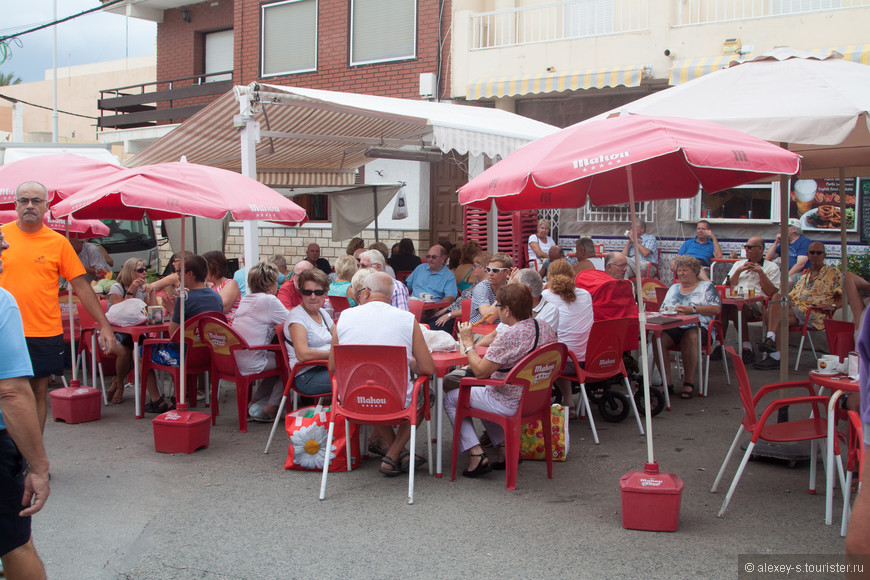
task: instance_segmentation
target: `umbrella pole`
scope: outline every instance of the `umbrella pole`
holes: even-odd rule
[[[184,252],[185,240],[185,217],[181,216],[181,247],[180,288],[179,298],[180,302],[179,310],[180,318],[179,373],[179,380],[178,397],[176,404],[178,411],[187,411],[186,394],[185,349],[185,288],[184,284],[185,280],[185,256]]]
[[[640,273],[639,252],[636,247],[634,251],[636,292],[638,304],[640,340],[644,397],[646,431],[648,462],[650,464],[654,463],[654,459],[652,435],[649,366],[646,335],[646,315],[643,302],[643,292]],[[626,168],[627,172],[629,203],[633,229],[637,226],[637,220],[633,187],[632,169],[629,164]]]
[[[840,238],[841,248],[841,289],[842,303],[841,320],[847,320],[847,310],[849,306],[845,288],[846,273],[848,272],[847,243],[847,226],[846,211],[845,174],[845,167],[839,168],[839,187],[841,218]],[[860,321],[855,320],[854,323],[857,327]]]
[[[77,361],[75,344],[75,338],[74,329],[75,331],[73,309],[74,303],[72,293],[72,286],[70,281],[67,281],[68,289],[68,301],[70,325],[70,352],[72,360],[72,381],[77,381]],[[70,237],[69,226],[69,216],[67,216],[65,222],[65,234],[68,241]]]
[[[780,255],[780,277],[781,310],[780,327],[777,335],[784,346],[780,352],[780,382],[788,382],[789,356],[788,308],[789,282],[789,248],[790,244],[788,226],[790,202],[790,176],[782,175],[780,179],[781,215],[780,236],[781,240]],[[784,415],[787,418],[788,408],[783,406],[779,413],[781,423]]]

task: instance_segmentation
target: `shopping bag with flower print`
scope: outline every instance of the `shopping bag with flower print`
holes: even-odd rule
[[[312,471],[322,471],[327,452],[326,447],[329,423],[328,418],[329,408],[317,407],[301,408],[286,415],[284,424],[290,440],[285,469]],[[347,471],[347,445],[349,440],[351,447],[351,469],[359,467],[361,458],[357,425],[351,424],[350,434],[345,432],[345,422],[341,420],[335,424],[330,452],[329,472]]]
[[[568,408],[560,405],[551,405],[551,421],[553,452],[553,461],[565,461],[569,448],[569,434],[567,428],[568,423],[567,418]],[[543,431],[540,420],[523,426],[521,430],[521,455],[522,459],[539,460],[546,460],[546,449]]]

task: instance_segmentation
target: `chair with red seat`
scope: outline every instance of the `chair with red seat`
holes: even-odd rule
[[[599,445],[599,441],[586,389],[586,383],[590,381],[598,382],[622,375],[626,390],[626,395],[635,415],[640,434],[644,434],[642,422],[635,402],[622,356],[626,337],[634,320],[627,318],[593,321],[588,340],[584,366],[582,368],[574,353],[568,350],[568,358],[574,363],[575,371],[573,375],[563,374],[559,377],[580,384],[580,397],[592,430],[595,443]]]
[[[459,322],[469,322],[471,314],[471,299],[463,299],[461,302],[460,317],[458,321],[453,326],[453,331],[452,333],[454,338],[458,338],[458,330]]]
[[[562,374],[568,355],[567,347],[563,343],[555,342],[539,347],[515,364],[507,376],[501,380],[470,377],[461,379],[455,415],[452,453],[451,482],[455,479],[462,424],[465,419],[474,417],[500,425],[504,431],[506,478],[506,489],[515,491],[520,451],[520,436],[522,426],[540,420],[546,449],[548,479],[553,477],[552,458],[551,395],[555,380]],[[471,387],[517,385],[522,387],[521,398],[514,415],[506,416],[474,408],[470,404]]]
[[[198,322],[206,317],[226,322],[226,316],[220,312],[205,312],[187,319],[185,323],[185,367],[188,401],[189,407],[196,407],[197,395],[197,379],[200,374],[209,372],[211,367],[211,359],[209,347],[202,341]],[[172,343],[178,344],[180,340],[180,327],[168,338],[146,338],[142,343],[142,359],[140,369],[140,402],[145,400],[148,373],[152,371],[162,371],[171,374],[176,390],[180,379],[180,366],[161,364],[152,360],[152,353],[156,347]],[[216,423],[217,407],[213,406],[211,410],[212,416],[212,425]],[[137,417],[142,418],[142,409],[136,409]]]
[[[852,322],[837,320],[830,318],[826,318],[823,322],[830,353],[840,357],[841,362],[847,358],[849,353],[855,349],[855,324]]]
[[[817,447],[817,440],[827,438],[827,423],[823,413],[828,401],[828,397],[815,395],[812,385],[806,381],[797,381],[764,385],[753,395],[742,357],[730,346],[723,349],[732,361],[738,381],[740,398],[744,409],[744,417],[724,460],[710,492],[716,492],[721,479],[734,451],[738,447],[742,434],[746,431],[751,432],[751,439],[717,516],[723,516],[758,441],[782,442],[811,441],[811,458],[809,492],[815,494]],[[768,423],[771,416],[778,417],[779,409],[796,405],[810,405],[812,410],[811,418]],[[777,398],[766,405],[759,417],[756,412],[756,408],[764,397],[781,390],[806,388],[807,396]],[[840,470],[842,473],[842,461],[839,455],[838,445],[835,440],[835,452]],[[806,416],[806,413],[793,411],[792,415]]]
[[[218,411],[218,384],[221,379],[236,383],[236,390],[240,432],[247,432],[247,409],[251,391],[250,386],[254,381],[265,378],[276,377],[285,381],[289,373],[281,353],[282,345],[274,344],[252,346],[229,325],[213,318],[203,318],[199,323],[200,336],[209,346],[211,355],[210,382],[212,412],[213,420]],[[241,350],[253,350],[270,351],[275,353],[276,367],[257,373],[245,375],[240,372],[234,354]]]
[[[334,312],[334,320],[338,320],[340,313],[345,310],[352,307],[349,300],[346,296],[329,296],[329,300]]]
[[[863,440],[863,423],[859,413],[852,410],[845,411],[849,422],[848,449],[846,473],[846,478],[843,488],[843,509],[841,527],[841,535],[845,538],[851,513],[851,491],[853,474],[856,470],[859,475],[859,485],[863,485],[863,471],[865,455],[865,446]]]
[[[77,355],[82,357],[82,368],[86,367],[85,356],[90,356],[92,363],[92,381],[95,385],[98,369],[104,401],[106,400],[106,391],[104,383],[104,372],[103,363],[111,364],[112,374],[114,371],[115,355],[107,353],[96,346],[98,331],[98,326],[95,320],[86,309],[82,302],[76,303],[80,329],[78,351]],[[86,375],[82,375],[87,383]]]
[[[814,346],[810,332],[816,332],[820,331],[809,324],[812,312],[816,311],[821,313],[828,318],[832,316],[831,312],[816,306],[810,306],[807,310],[804,322],[802,325],[789,326],[789,332],[801,332],[801,339],[798,352],[796,358],[794,370],[797,372],[805,340],[809,337],[809,343],[812,350],[814,362],[818,358]]]
[[[406,407],[409,376],[407,352],[403,346],[371,345],[334,345],[332,350],[335,372],[332,376],[332,401],[329,413],[329,427],[325,449],[331,449],[335,421],[346,420],[346,432],[350,433],[349,422],[370,425],[395,425],[405,421],[410,422],[411,467],[415,463],[413,449],[416,438],[416,429],[421,413],[427,424],[428,455],[431,459],[431,432],[429,398],[429,376],[418,377],[413,384],[410,402]],[[330,457],[328,452],[324,463],[319,499],[324,500]],[[409,474],[408,503],[413,505],[414,476],[415,470],[411,468]],[[348,444],[348,470],[351,470],[350,448]],[[418,400],[422,407],[418,410]]]
[[[417,323],[421,322],[423,310],[423,300],[411,299],[409,301],[409,311],[415,316]]]
[[[708,396],[709,376],[712,352],[718,347],[724,348],[725,344],[725,340],[721,322],[721,311],[715,318],[709,322],[707,328],[706,339],[701,345],[701,354],[707,361],[702,360],[698,363],[706,366],[704,373],[702,373],[703,381],[702,385],[700,385],[699,396]],[[730,386],[730,375],[727,363],[727,357],[723,356],[722,361],[727,383]]]

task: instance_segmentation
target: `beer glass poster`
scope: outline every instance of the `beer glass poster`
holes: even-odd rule
[[[790,186],[790,199],[789,216],[794,216],[799,219],[803,231],[818,231],[841,230],[841,224],[845,223],[847,231],[856,232],[856,211],[857,205],[856,178],[845,179],[845,193],[846,199],[845,214],[842,210],[839,189],[839,179],[834,178],[826,179],[796,179],[792,178]]]

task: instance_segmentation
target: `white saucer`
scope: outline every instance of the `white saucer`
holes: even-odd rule
[[[838,374],[841,372],[838,370],[824,370],[814,369],[814,373],[821,375],[833,375]]]

